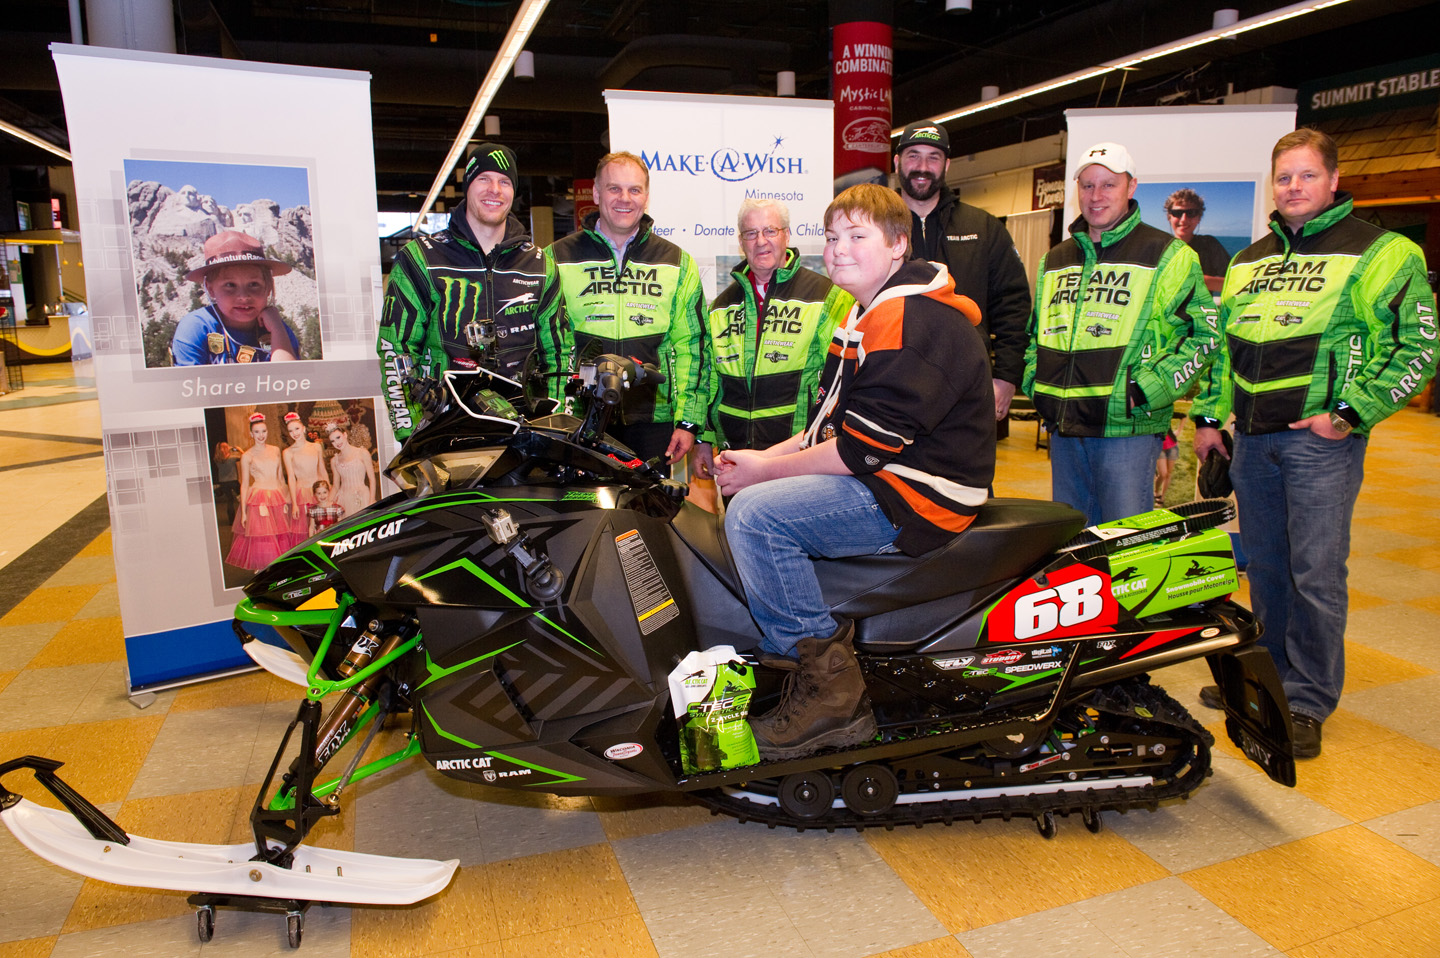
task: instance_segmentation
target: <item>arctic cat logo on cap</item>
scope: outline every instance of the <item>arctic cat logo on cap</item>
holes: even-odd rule
[[[332,559],[361,546],[370,544],[377,540],[392,537],[401,531],[407,518],[399,518],[358,532],[332,543],[321,543],[331,547],[330,555]]]
[[[643,746],[638,743],[622,743],[612,746],[604,751],[604,757],[613,761],[624,760],[640,755],[643,751]]]
[[[934,659],[932,661],[932,665],[937,668],[944,670],[953,670],[965,668],[971,665],[976,659],[976,655],[962,655],[953,657]]]

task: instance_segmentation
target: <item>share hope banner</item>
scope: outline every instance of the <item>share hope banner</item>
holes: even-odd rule
[[[729,272],[742,260],[735,223],[739,207],[746,197],[776,199],[787,204],[791,217],[790,245],[798,247],[806,265],[823,273],[823,213],[833,196],[833,105],[831,101],[762,97],[717,96],[607,90],[605,96],[609,114],[611,148],[639,154],[650,168],[650,212],[658,233],[692,254],[700,270],[708,301],[730,282]]]
[[[251,574],[310,532],[309,504],[321,480],[354,512],[381,493],[377,468],[394,453],[387,417],[375,415],[380,380],[374,348],[380,281],[368,74],[57,44],[51,47],[62,88],[72,151],[90,310],[118,584],[131,693],[251,666],[230,628],[233,608]],[[199,274],[211,238],[262,249],[265,265]],[[232,277],[269,276],[272,309],[255,325],[255,307],[222,294]],[[243,330],[269,330],[248,343]],[[219,325],[213,309],[233,320]]]

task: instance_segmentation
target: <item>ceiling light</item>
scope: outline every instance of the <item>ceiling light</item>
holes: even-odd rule
[[[972,12],[972,0],[946,0],[945,9],[947,13],[959,14]]]
[[[435,201],[451,170],[457,166],[469,141],[479,127],[484,116],[497,91],[525,46],[539,19],[548,5],[549,0],[524,0],[514,19],[488,72],[476,94],[459,134],[456,138],[431,187],[420,215],[424,217]]]
[[[776,75],[776,84],[777,96],[786,97],[791,97],[795,96],[796,90],[796,76],[795,71],[778,71]]]
[[[21,140],[48,151],[68,161],[73,162],[71,154],[63,149],[20,128],[0,120],[0,129]]]
[[[944,123],[1082,82],[1118,70],[1126,69],[1218,40],[1232,37],[1286,20],[1341,4],[1348,0],[1308,0],[1242,20],[1160,46],[1147,49],[1127,58],[1112,60],[1097,66],[1068,74],[1021,89],[995,99],[971,104],[955,111],[927,118],[930,122]],[[896,127],[891,134],[892,138],[900,136],[904,127]]]
[[[530,50],[524,50],[518,56],[514,65],[513,76],[518,80],[533,80],[535,76],[534,55]]]
[[[484,118],[483,127],[485,136],[492,138],[500,136],[500,120],[498,115],[486,115]]]

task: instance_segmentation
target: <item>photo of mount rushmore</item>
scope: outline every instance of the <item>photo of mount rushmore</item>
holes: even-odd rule
[[[261,242],[266,259],[289,265],[289,271],[274,270],[272,303],[300,346],[296,359],[319,360],[322,353],[308,174],[306,168],[156,160],[124,160],[134,268],[146,368],[172,366],[171,345],[176,326],[185,315],[211,306],[203,283],[187,280],[187,273],[205,265],[204,243],[222,231],[240,231]]]

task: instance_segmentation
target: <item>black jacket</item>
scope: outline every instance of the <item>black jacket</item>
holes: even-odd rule
[[[912,212],[912,256],[945,264],[955,284],[955,292],[972,298],[982,311],[980,330],[987,343],[993,335],[993,377],[1019,386],[1024,372],[1024,355],[1028,341],[1026,328],[1032,304],[1029,286],[1017,248],[1004,225],[989,213],[959,201],[958,194],[943,186],[937,206],[923,221]]]

